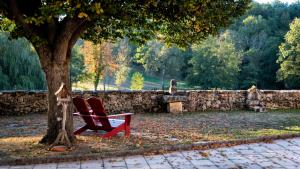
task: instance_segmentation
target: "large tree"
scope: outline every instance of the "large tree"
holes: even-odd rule
[[[296,18],[290,25],[290,29],[285,36],[285,42],[282,43],[279,47],[279,54],[278,63],[280,63],[280,68],[277,73],[278,79],[284,81],[286,87],[290,89],[294,88],[299,89],[300,87],[300,19]]]
[[[1,24],[7,25],[7,21],[12,21],[15,27],[11,32],[12,37],[26,37],[33,45],[39,56],[42,68],[45,73],[48,87],[48,130],[41,142],[52,143],[58,134],[60,127],[60,122],[57,121],[57,116],[60,111],[54,94],[62,82],[70,84],[69,77],[71,50],[77,40],[80,36],[95,41],[101,41],[104,39],[113,39],[126,36],[139,42],[155,37],[163,40],[166,42],[174,42],[183,45],[187,45],[191,42],[204,38],[209,34],[214,34],[222,27],[228,26],[231,22],[233,18],[239,16],[245,12],[251,0],[224,0],[220,1],[194,0],[149,0],[145,1],[135,0],[39,0],[0,0],[0,16],[1,20],[6,22]],[[68,113],[66,127],[68,135],[71,141],[74,140],[72,114]]]
[[[199,87],[203,89],[221,88],[230,89],[237,89],[239,67],[240,63],[240,54],[235,48],[230,35],[230,32],[227,31],[218,37],[214,37],[210,36],[204,41],[199,44],[195,44],[192,48],[193,52],[193,56],[190,61],[191,66],[189,75],[187,76],[187,80],[188,84]]]

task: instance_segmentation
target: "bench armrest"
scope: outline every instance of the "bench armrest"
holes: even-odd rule
[[[130,116],[134,114],[132,113],[127,113],[117,114],[105,116],[90,115],[83,115],[78,112],[73,113],[74,116],[86,116],[100,118],[111,118],[125,116]],[[89,111],[92,112],[92,110]]]
[[[74,111],[73,116],[83,116],[79,113],[81,112],[75,112]],[[89,109],[89,113],[92,113],[94,111],[90,110]]]
[[[106,117],[110,118],[115,117],[127,116],[130,116],[134,114],[135,113],[122,113],[120,114],[109,115]]]

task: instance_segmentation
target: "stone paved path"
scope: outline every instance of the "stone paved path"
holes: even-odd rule
[[[293,169],[300,168],[300,138],[293,138],[295,139],[279,140],[275,141],[271,144],[263,143],[258,143],[238,146],[227,148],[221,148],[203,151],[186,151],[169,153],[161,155],[143,156],[135,156],[112,158],[108,158],[100,160],[86,161],[77,162],[57,163],[43,164],[23,166],[0,166],[0,169],[236,169],[259,169],[263,168],[278,169]]]

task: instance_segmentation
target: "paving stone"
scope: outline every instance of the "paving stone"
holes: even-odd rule
[[[283,147],[285,147],[293,145],[292,143],[285,140],[275,140],[274,143]]]
[[[228,159],[232,161],[233,160],[244,160],[245,158],[246,157],[240,154],[239,155],[229,156],[228,155]]]
[[[10,167],[8,166],[0,166],[0,169],[8,169]]]
[[[247,169],[262,169],[264,168],[256,164],[242,164],[244,165],[239,165],[238,168]]]
[[[193,165],[197,167],[202,166],[213,166],[214,164],[212,161],[208,160],[190,160],[190,161]]]
[[[257,154],[257,152],[251,149],[247,149],[249,150],[237,150],[240,154],[244,155],[248,155]]]
[[[300,152],[300,147],[298,146],[293,145],[289,146],[286,146],[285,148],[292,151],[296,152]]]
[[[64,162],[62,163],[58,163],[58,164],[57,168],[60,169],[80,169],[80,162]]]
[[[272,161],[262,161],[264,162],[260,162],[259,165],[265,168],[270,168],[279,167],[283,167],[278,164],[276,164]]]
[[[201,155],[200,151],[183,151],[182,154],[186,159],[192,159],[203,160],[208,159],[208,158]],[[207,153],[206,151],[205,153]]]
[[[140,168],[146,169],[150,169],[150,168],[145,159],[143,156],[132,156],[130,157],[126,157],[125,160],[128,169],[142,169]]]
[[[104,169],[108,169],[111,168],[115,169],[119,168],[117,169],[121,168],[119,169],[123,168],[127,168],[126,165],[126,164],[123,158],[119,157],[115,158],[107,158],[103,159]]]
[[[129,169],[125,166],[121,167],[122,166],[114,166],[112,167],[103,167],[106,169]]]
[[[274,141],[272,144],[258,143],[233,147],[202,151],[188,151],[168,153],[163,155],[143,156],[133,156],[122,158],[123,157],[115,158],[108,158],[101,160],[84,161],[80,162],[53,163],[21,166],[0,166],[0,169],[57,169],[88,169],[92,168],[99,169],[136,169],[140,168],[145,169],[192,169],[196,168],[201,169],[227,169],[231,168],[256,169],[262,168],[267,169],[285,168],[292,169],[300,168],[300,138],[294,138],[294,139]]]
[[[103,169],[104,167],[103,161],[101,160],[93,160],[89,161],[82,161],[81,164],[81,169]]]
[[[295,145],[300,146],[300,138],[299,140],[297,139],[288,139],[287,141]]]
[[[213,153],[211,154],[213,155],[209,156],[209,160],[213,162],[214,164],[220,168],[235,168],[237,167],[234,163],[229,160],[228,160],[227,156],[222,155],[219,153]]]
[[[225,148],[220,148],[214,149],[218,151],[231,152],[237,152],[232,148],[234,147],[227,147]]]
[[[288,159],[282,158],[271,158],[269,159],[280,165],[285,167],[292,166],[297,166],[297,164],[292,161]]]
[[[233,149],[236,150],[247,150],[251,148],[247,145],[237,145],[239,146],[234,146]]]
[[[56,169],[58,165],[57,163],[49,163],[47,164],[38,164],[33,167],[33,169]]]
[[[295,166],[285,166],[285,168],[290,169],[299,169],[299,165]]]
[[[199,169],[220,169],[216,166],[195,166]]]
[[[8,169],[33,169],[34,166],[32,165],[22,165],[18,166],[12,166]]]
[[[222,155],[222,156],[230,158],[231,157],[239,156],[242,155],[238,152],[234,150],[217,150],[220,152],[218,153]]]
[[[196,167],[192,165],[190,161],[189,161],[179,152],[173,152],[175,153],[164,154],[165,158],[166,158],[173,168],[180,169],[192,169],[196,168]]]
[[[233,163],[238,165],[239,164],[253,164],[254,162],[248,159],[244,158],[239,158],[241,159],[231,159],[230,161],[234,162]]]
[[[285,148],[280,145],[276,144],[263,144],[262,146],[274,151],[280,150],[284,150]]]
[[[285,158],[290,160],[298,164],[300,164],[300,155],[292,152],[290,151],[281,151],[277,152],[279,158]]]
[[[183,156],[193,164],[193,166],[194,166],[198,168],[217,168],[212,161],[208,160],[208,157],[204,157],[201,155],[199,151],[185,151],[181,153],[184,155]],[[207,153],[209,153],[208,151]]]
[[[172,167],[168,162],[166,158],[162,155],[156,155],[152,156],[145,156],[145,158],[147,162],[151,169],[172,169]]]
[[[278,154],[274,152],[265,152],[267,153],[262,153],[260,154],[268,158],[277,157],[278,157]]]
[[[216,163],[216,166],[221,169],[237,169],[238,167],[236,164],[232,163]]]
[[[259,163],[265,161],[269,161],[265,156],[258,154],[249,154],[251,155],[247,155],[244,157],[256,163]]]
[[[251,150],[253,150],[258,153],[268,152],[272,151],[271,150],[263,146],[262,146],[258,145],[260,146],[251,146]]]

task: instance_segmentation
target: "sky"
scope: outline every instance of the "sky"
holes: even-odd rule
[[[275,1],[273,0],[254,0],[257,2],[262,3],[267,3]],[[289,4],[297,1],[298,0],[280,0],[280,1],[285,3],[289,3]]]

